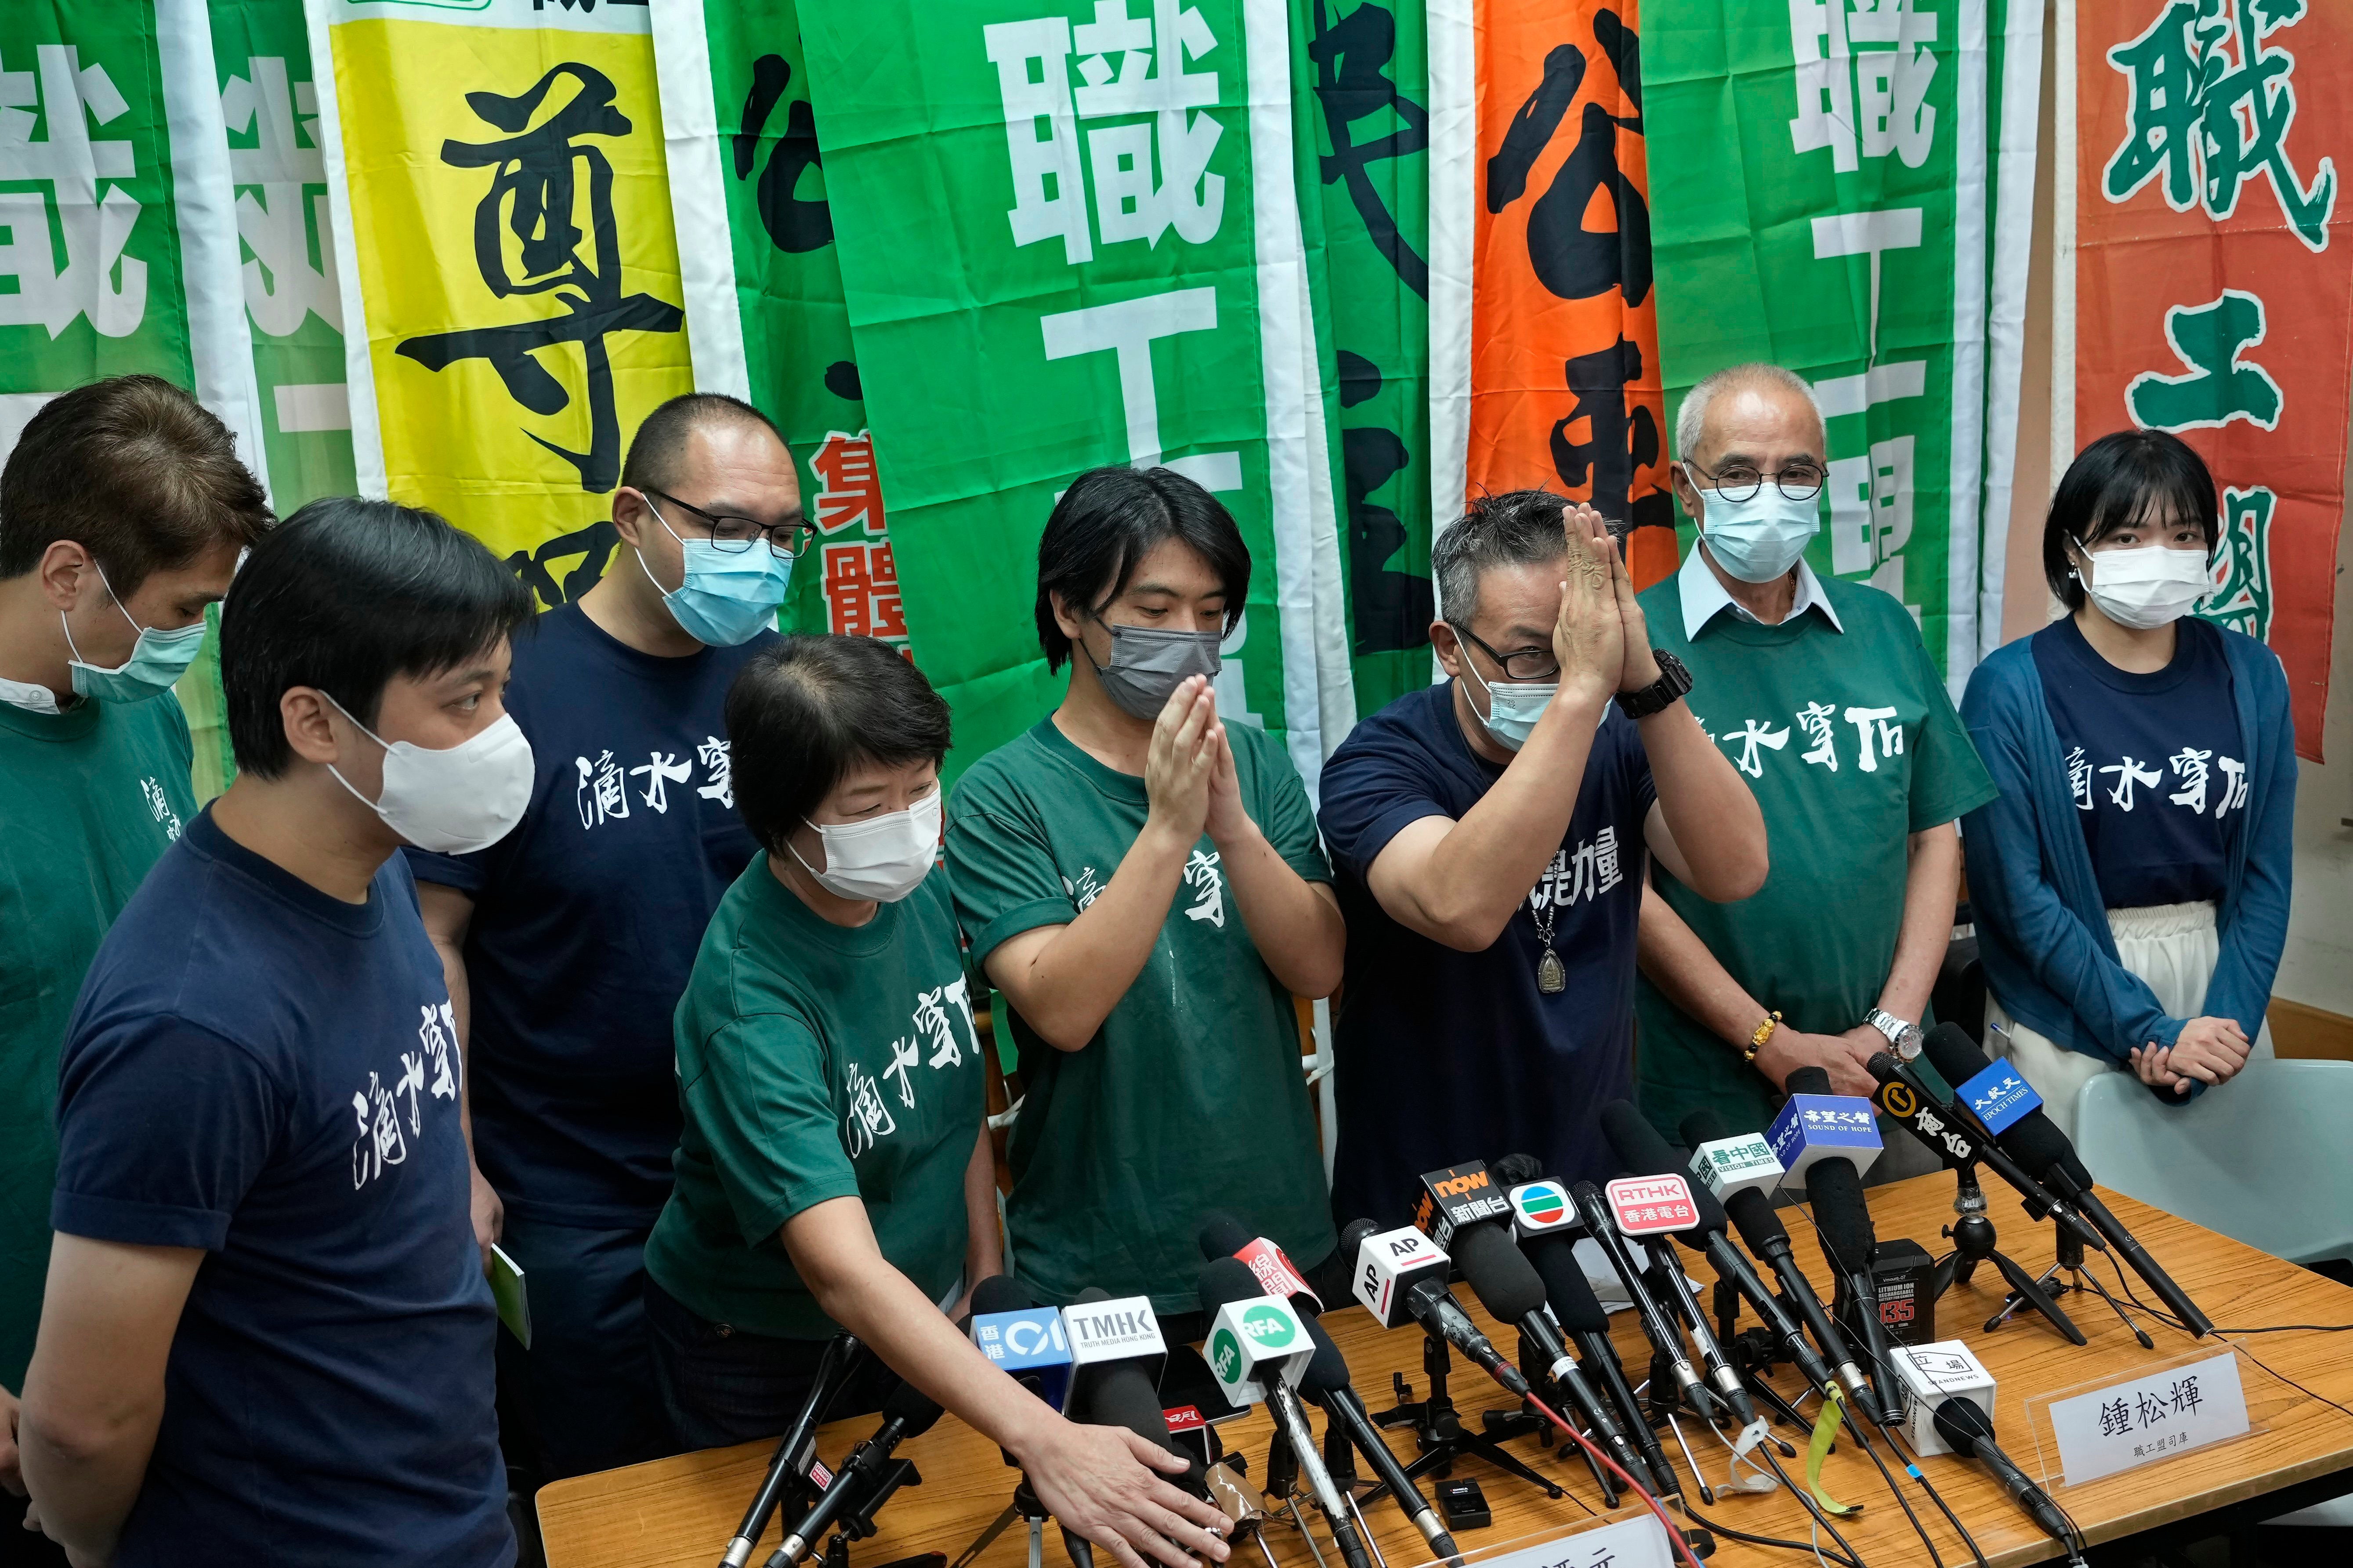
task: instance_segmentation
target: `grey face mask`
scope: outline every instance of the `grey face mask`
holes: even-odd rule
[[[1219,669],[1220,632],[1185,632],[1121,626],[1100,621],[1112,635],[1113,649],[1109,665],[1095,664],[1091,653],[1086,654],[1106,692],[1120,709],[1143,721],[1155,721],[1177,686],[1195,674],[1214,679]]]

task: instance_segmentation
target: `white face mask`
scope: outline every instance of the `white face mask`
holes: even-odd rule
[[[1791,571],[1820,528],[1820,498],[1794,500],[1781,493],[1777,482],[1762,482],[1756,494],[1742,501],[1730,501],[1716,489],[1698,489],[1703,502],[1702,534],[1715,561],[1736,578],[1752,584],[1771,583]],[[1687,471],[1696,489],[1700,475],[1687,466]]]
[[[425,850],[448,854],[468,854],[497,843],[521,820],[528,805],[536,773],[530,742],[509,714],[459,744],[443,749],[422,748],[405,741],[387,742],[360,723],[329,696],[328,701],[385,751],[379,799],[369,802],[332,764],[329,770],[343,787],[376,813],[403,841]]]
[[[2090,567],[2079,567],[2076,574],[2092,603],[2111,620],[2135,629],[2157,629],[2183,616],[2213,588],[2203,552],[2177,550],[2159,543],[2096,552],[2084,550],[2082,558]]]
[[[1516,752],[1523,747],[1558,689],[1558,682],[1486,682],[1474,668],[1466,645],[1458,645],[1462,668],[1475,685],[1487,695],[1489,712],[1482,721],[1491,738],[1505,749]]]
[[[935,786],[932,794],[905,809],[852,824],[811,824],[821,838],[828,868],[821,871],[810,866],[787,841],[786,847],[822,888],[845,900],[894,902],[903,899],[920,884],[935,861],[942,824],[942,795]]]

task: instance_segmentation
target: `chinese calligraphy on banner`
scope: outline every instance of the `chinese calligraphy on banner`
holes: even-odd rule
[[[352,437],[361,489],[434,509],[492,545],[549,605],[575,598],[600,577],[615,552],[608,510],[628,436],[656,405],[692,387],[647,7],[540,8],[535,0],[306,0],[318,83],[347,340]]]
[[[2353,14],[2303,0],[2064,0],[2076,52],[2061,82],[2053,453],[2071,454],[2103,434],[2134,425],[2172,430],[2200,452],[2214,473],[2223,509],[2212,592],[2200,613],[2271,645],[2287,668],[2300,754],[2319,760],[2329,664],[2337,533],[2344,504],[2348,352],[2353,352],[2353,236],[2339,176],[2353,148]]]
[[[1984,432],[2014,423],[2040,51],[2040,0],[1721,0],[1710,5],[1652,6],[1643,40],[1653,234],[1662,289],[1657,311],[1671,416],[1694,381],[1719,368],[1753,359],[1778,363],[1811,382],[1827,417],[1830,467],[1824,530],[1807,552],[1814,569],[1880,586],[1914,611],[1930,651],[1956,692],[1981,651],[1981,521],[1990,491],[2006,525],[2009,436],[1989,468]]]
[[[800,16],[830,212],[880,481],[890,502],[889,544],[826,583],[874,615],[885,573],[902,595],[914,654],[957,712],[957,762],[976,757],[1036,721],[1060,697],[1031,631],[1037,542],[1058,496],[1078,472],[1100,464],[1166,465],[1192,476],[1233,510],[1255,562],[1250,588],[1217,683],[1221,716],[1280,731],[1312,790],[1324,756],[1353,721],[1319,371],[1294,187],[1289,20],[1278,0],[801,0]]]

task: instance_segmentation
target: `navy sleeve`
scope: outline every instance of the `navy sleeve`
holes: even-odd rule
[[[69,1043],[61,1066],[58,1115],[59,1152],[51,1222],[54,1230],[98,1240],[139,1245],[217,1249],[225,1244],[232,1216],[270,1154],[283,1124],[285,1099],[269,1071],[241,1046],[173,1016],[143,1017]]]
[[[1454,815],[1440,795],[1440,781],[1433,776],[1428,759],[1400,730],[1377,719],[1360,724],[1326,763],[1321,777],[1319,822],[1332,862],[1363,879],[1384,848],[1404,827],[1425,817]]]
[[[471,895],[479,893],[488,879],[487,858],[494,851],[486,849],[464,855],[447,855],[404,845],[402,853],[416,881],[445,886]]]

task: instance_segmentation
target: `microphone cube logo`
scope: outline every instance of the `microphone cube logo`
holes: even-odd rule
[[[1399,1327],[1409,1316],[1400,1307],[1404,1292],[1420,1279],[1433,1278],[1443,1282],[1450,1259],[1421,1230],[1409,1226],[1366,1237],[1359,1248],[1354,1287],[1355,1296],[1386,1329]]]
[[[1443,1248],[1450,1243],[1457,1228],[1492,1219],[1505,1219],[1511,1207],[1494,1184],[1482,1162],[1473,1162],[1422,1174],[1413,1222]]]
[[[1308,1339],[1288,1304],[1268,1296],[1227,1302],[1215,1316],[1205,1349],[1206,1359],[1229,1399],[1236,1403],[1258,1403],[1267,1397],[1261,1369],[1271,1370],[1294,1387],[1305,1370]]]
[[[1300,1337],[1301,1331],[1296,1321],[1286,1310],[1271,1306],[1258,1306],[1248,1309],[1243,1317],[1241,1326],[1243,1332],[1263,1351],[1275,1352],[1293,1348]]]
[[[1704,1142],[1693,1152],[1692,1172],[1720,1201],[1746,1187],[1768,1188],[1777,1184],[1784,1170],[1763,1136],[1752,1133]]]
[[[1523,1237],[1569,1228],[1575,1224],[1576,1213],[1565,1187],[1556,1182],[1545,1180],[1522,1184],[1510,1190],[1506,1196],[1517,1232]]]
[[[1679,1174],[1667,1173],[1648,1177],[1614,1179],[1604,1191],[1619,1230],[1630,1236],[1643,1236],[1678,1232],[1698,1224],[1696,1206],[1685,1180]]]
[[[2042,1108],[2043,1103],[2037,1093],[2007,1062],[1995,1062],[1960,1086],[1959,1091],[1972,1111],[1988,1131],[1998,1137],[2027,1115]]]
[[[1073,1304],[1061,1310],[1062,1321],[1070,1341],[1071,1360],[1082,1364],[1166,1353],[1164,1341],[1147,1296],[1134,1297]]]
[[[1212,1336],[1209,1345],[1208,1363],[1221,1384],[1230,1387],[1240,1381],[1241,1353],[1238,1335],[1230,1329],[1220,1329]]]

